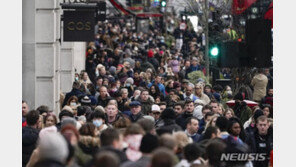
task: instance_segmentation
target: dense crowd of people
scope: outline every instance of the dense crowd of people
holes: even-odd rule
[[[95,41],[89,43],[86,53],[86,59],[85,70],[75,74],[72,90],[61,97],[61,112],[57,116],[44,105],[30,111],[26,101],[22,101],[22,166],[33,167],[120,167],[192,167],[218,167],[243,166],[266,167],[272,165],[273,137],[272,127],[273,117],[273,99],[272,78],[268,70],[259,69],[250,85],[253,89],[252,97],[248,96],[243,88],[236,95],[229,85],[224,88],[220,85],[212,85],[202,77],[194,80],[189,76],[194,72],[206,73],[205,68],[201,36],[190,29],[184,30],[177,28],[169,34],[174,39],[169,42],[155,22],[150,26],[148,33],[134,32],[130,24],[123,19],[105,23],[99,22],[96,28],[97,32]],[[220,160],[223,153],[264,153],[264,160],[252,160],[248,158],[241,160]],[[254,100],[258,105],[250,106],[246,100]],[[182,48],[176,46],[176,41],[181,39],[183,43]],[[223,75],[230,75],[227,69]],[[228,104],[233,99],[233,105]]]

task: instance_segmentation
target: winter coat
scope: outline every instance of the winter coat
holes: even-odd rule
[[[258,74],[254,76],[251,82],[252,87],[253,85],[254,91],[253,96],[253,100],[258,101],[262,101],[260,100],[266,96],[266,89],[268,82],[268,78],[263,74]]]
[[[121,112],[117,112],[119,113],[116,115],[115,121],[111,122],[109,122],[107,114],[105,114],[106,116],[106,121],[107,123],[112,125],[113,127],[116,123],[117,122],[121,119],[124,119],[124,117],[122,113]]]
[[[145,116],[144,115],[142,112],[140,112],[136,115],[131,114],[129,117],[132,123],[136,122]]]
[[[36,147],[38,138],[39,136],[39,131],[37,129],[30,127],[27,126],[22,128],[22,166],[26,166],[29,160],[31,155]]]
[[[196,95],[196,97],[197,97],[201,100],[202,100],[206,103],[204,104],[209,104],[210,103],[210,99],[206,94],[202,93],[200,97]]]
[[[267,134],[263,140],[261,138],[263,137],[259,137],[259,134],[257,128],[255,129],[253,133],[249,133],[246,142],[249,146],[252,153],[266,153],[266,157],[269,158],[269,156],[272,149],[273,151],[273,131],[271,127],[270,127]],[[264,160],[266,161],[254,161],[253,163],[254,167],[268,167],[268,163],[269,159]]]
[[[108,96],[108,97],[103,100],[102,98],[101,100],[101,96],[98,96],[97,103],[97,105],[102,105],[100,106],[106,107],[108,103],[111,98],[111,97]]]
[[[100,140],[98,137],[86,136],[80,136],[79,143],[78,141],[78,145],[75,149],[75,156],[77,164],[83,166],[94,157],[92,156],[95,155],[99,149],[100,144]]]

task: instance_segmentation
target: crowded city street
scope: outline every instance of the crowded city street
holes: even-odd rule
[[[53,25],[47,20],[46,12],[50,10],[54,11],[53,31],[44,30],[41,36],[37,34],[43,30],[36,27],[36,46],[34,52],[28,47],[24,47],[23,58],[22,135],[22,167],[273,167],[273,35],[273,4],[272,0],[253,0],[249,1],[231,0],[124,0],[72,0],[51,0],[57,6],[45,7],[46,3],[36,3],[35,22],[40,21],[42,25]],[[31,31],[29,23],[24,23],[26,32]],[[29,2],[22,2],[27,4],[23,11],[29,11]],[[33,72],[30,63],[35,65]]]

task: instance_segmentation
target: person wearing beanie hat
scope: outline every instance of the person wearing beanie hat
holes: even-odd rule
[[[61,167],[65,166],[65,165],[69,152],[66,140],[65,139],[61,134],[57,133],[47,133],[43,138],[39,140],[39,161],[33,166],[38,167],[43,167],[50,166]]]
[[[232,109],[233,109],[234,112],[237,117],[240,118],[240,119],[243,125],[252,115],[252,110],[247,106],[246,102],[243,101],[244,99],[242,94],[240,93],[239,93],[234,96],[235,104]]]
[[[152,49],[150,49],[147,54],[148,56],[148,58],[153,58],[154,57],[154,53]]]
[[[144,135],[141,141],[140,150],[142,153],[142,157],[138,160],[134,162],[128,161],[130,162],[126,162],[120,167],[144,167],[149,166],[151,159],[152,154],[151,154],[158,146],[158,140],[157,136],[153,135],[149,133],[145,134],[147,135]]]
[[[172,134],[174,132],[178,131],[182,131],[182,128],[178,125],[176,124],[175,120],[176,116],[175,112],[172,108],[168,107],[170,108],[166,108],[161,114],[161,119],[163,120],[164,124],[164,125],[156,129],[157,134],[160,135],[165,133],[169,133]]]
[[[87,105],[88,107],[91,103],[91,101],[89,97],[88,96],[84,96],[81,100],[81,105],[83,106]]]
[[[221,97],[219,93],[215,92],[214,94],[213,92],[213,97],[214,97],[216,101],[220,103],[221,99]]]

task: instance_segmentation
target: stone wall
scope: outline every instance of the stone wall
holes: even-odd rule
[[[70,91],[74,77],[75,64],[79,70],[84,69],[85,53],[85,43],[60,42],[61,40],[61,28],[60,20],[62,11],[60,7],[60,0],[27,0],[22,3],[23,7],[22,11],[23,19],[22,24],[23,28],[22,43],[22,68],[23,72],[22,79],[22,98],[28,102],[30,109],[35,109],[41,105],[46,105],[58,115],[60,105],[59,101],[60,97],[60,92],[66,92]]]

